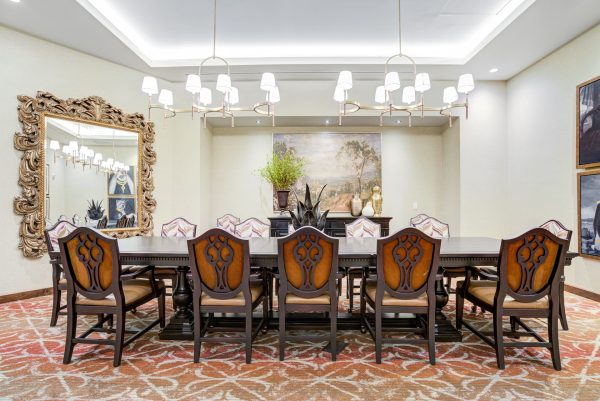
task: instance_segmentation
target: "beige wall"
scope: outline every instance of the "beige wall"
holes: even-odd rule
[[[0,271],[3,278],[0,282],[0,295],[50,286],[50,269],[46,257],[35,260],[24,258],[18,247],[18,232],[21,218],[13,213],[13,197],[19,193],[18,181],[18,167],[21,154],[13,148],[13,134],[21,129],[17,116],[17,94],[35,96],[37,91],[48,91],[62,98],[80,98],[92,95],[100,96],[126,112],[146,112],[147,99],[140,91],[142,73],[5,28],[0,26],[0,41],[2,89],[0,93],[0,171],[0,220],[3,228],[0,232],[0,250],[3,256]],[[155,194],[158,204],[155,215],[155,225],[178,214],[190,205],[206,212],[206,203],[198,200],[197,187],[206,188],[208,184],[202,181],[206,177],[198,173],[200,169],[208,170],[210,156],[206,145],[211,132],[190,127],[197,122],[186,118],[163,121],[159,112],[155,112],[156,136],[155,148],[159,157],[155,169]],[[159,86],[173,89],[180,104],[176,103],[176,107],[184,106],[183,102],[190,97],[185,95],[180,85],[159,82]],[[177,165],[190,170],[186,172],[181,170],[174,172]],[[195,183],[196,187],[184,185],[185,180]],[[185,128],[185,134],[177,135],[176,130]],[[181,165],[181,160],[193,160],[190,164]],[[203,157],[198,157],[198,146]]]
[[[451,127],[447,124],[442,130],[442,150],[441,193],[438,199],[438,218],[450,225],[450,232],[452,236],[460,235],[460,190],[461,186],[460,179],[460,119],[455,118]]]
[[[437,127],[393,128],[335,127],[329,128],[321,127],[273,128],[213,128],[212,147],[212,168],[213,176],[211,188],[212,221],[226,213],[231,213],[242,218],[255,217],[265,220],[269,216],[273,216],[271,187],[257,175],[255,171],[264,165],[272,149],[272,134],[276,132],[283,133],[351,132],[382,132],[382,165],[383,216],[394,216],[391,222],[392,230],[406,226],[409,218],[421,212],[437,215],[439,211],[438,199],[442,196],[441,186],[443,158],[441,129]],[[413,210],[413,202],[417,202],[418,206],[417,210]]]
[[[508,100],[507,120],[508,170],[508,207],[511,212],[506,217],[511,229],[515,233],[554,217],[574,231],[571,249],[577,250],[577,187],[575,163],[576,85],[600,75],[600,25],[591,30],[516,76],[508,82],[507,90]],[[567,268],[567,279],[568,283],[600,294],[600,262],[585,258],[577,258],[571,268]]]

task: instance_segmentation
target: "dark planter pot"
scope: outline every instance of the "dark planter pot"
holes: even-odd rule
[[[288,207],[289,195],[290,191],[288,190],[278,190],[277,193],[277,200],[279,208],[282,212],[284,210]]]

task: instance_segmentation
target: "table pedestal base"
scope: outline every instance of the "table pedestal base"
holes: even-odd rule
[[[187,266],[181,266],[177,268],[177,278],[175,287],[173,290],[173,303],[175,310],[174,316],[170,320],[166,327],[159,333],[160,340],[193,340],[194,336],[193,331],[193,316],[192,301],[193,295],[187,277],[187,273],[189,269]]]

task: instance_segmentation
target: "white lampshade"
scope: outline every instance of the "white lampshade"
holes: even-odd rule
[[[172,106],[173,104],[173,95],[172,91],[166,89],[162,89],[159,94],[158,101],[160,103],[166,107]]]
[[[339,86],[336,86],[333,97],[336,102],[341,103],[345,101],[346,99],[346,94],[344,89],[338,85]]]
[[[103,154],[101,153],[96,153],[94,157],[94,161],[98,161],[96,162],[103,160]]]
[[[468,93],[474,89],[474,80],[472,74],[464,74],[459,77],[458,84],[457,88],[459,93]]]
[[[274,103],[278,103],[280,100],[280,96],[278,87],[276,85],[276,87],[269,91],[266,98],[267,102]]]
[[[201,103],[206,106],[212,103],[212,93],[211,89],[202,87],[200,90],[199,97],[200,104]]]
[[[124,166],[123,165],[123,170],[127,172],[130,170],[130,166],[128,165]]]
[[[78,146],[78,142],[76,141],[70,141],[69,143],[69,147],[71,150],[71,151],[76,153],[77,152],[79,147]]]
[[[107,166],[109,166],[109,167],[113,165],[114,161],[112,158],[108,158],[106,161]]]
[[[430,83],[430,79],[428,73],[420,73],[416,75],[415,82],[415,90],[422,93],[430,89],[431,87]]]
[[[416,97],[415,88],[411,86],[406,86],[408,87],[404,87],[402,95],[402,102],[406,104],[411,104],[415,101]]]
[[[455,87],[446,87],[443,92],[443,101],[444,103],[449,104],[454,102],[458,100],[458,94]]]
[[[352,74],[350,71],[344,70],[346,71],[341,71],[338,78],[337,86],[342,88],[344,90],[348,90],[352,88],[353,86]]]
[[[49,144],[50,149],[55,150],[59,150],[60,148],[60,143],[56,140],[51,140]]]
[[[395,91],[401,87],[399,75],[397,72],[388,72],[385,77],[385,81],[384,85],[385,89],[389,92]]]
[[[143,79],[142,87],[142,91],[148,95],[150,96],[154,95],[158,93],[158,86],[156,78],[149,76],[145,76]]]
[[[232,86],[228,94],[228,103],[231,105],[236,105],[239,101],[239,92],[237,88]]]
[[[388,102],[389,98],[388,94],[384,86],[379,86],[376,88],[375,95],[375,102],[382,104]]]
[[[70,155],[71,153],[71,148],[67,145],[63,145],[62,150],[63,153],[67,155]]]
[[[191,74],[187,76],[186,86],[185,89],[193,94],[199,93],[201,88],[201,81],[200,76],[199,76],[195,74]]]
[[[231,84],[231,79],[229,75],[225,74],[219,74],[217,78],[216,88],[217,90],[218,91],[222,93],[226,93],[230,91],[232,87]]]
[[[261,89],[268,92],[272,90],[276,87],[275,77],[273,73],[267,72],[266,72],[262,74],[262,77],[260,85],[260,89]]]

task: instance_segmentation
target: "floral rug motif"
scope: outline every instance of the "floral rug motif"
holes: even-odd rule
[[[204,344],[200,364],[193,364],[193,342],[159,340],[156,327],[126,348],[120,368],[112,368],[113,353],[111,347],[81,344],[76,346],[72,364],[62,365],[66,317],[61,316],[56,327],[49,327],[51,296],[0,305],[0,400],[225,400],[284,400],[288,401],[359,400],[600,400],[600,309],[598,303],[567,294],[567,308],[570,330],[560,332],[563,371],[553,370],[549,352],[544,349],[506,349],[506,370],[497,370],[494,350],[466,330],[463,343],[437,343],[437,365],[429,366],[426,347],[384,345],[383,364],[374,363],[374,344],[370,337],[357,331],[339,331],[339,338],[349,344],[334,363],[322,349],[324,343],[288,343],[285,362],[278,361],[277,332],[273,329],[265,335],[259,335],[253,346],[253,364],[245,364],[243,346],[235,344]],[[156,306],[151,304],[128,316],[128,327],[156,317]],[[491,329],[491,314],[470,313],[470,305],[466,305],[465,318],[480,328]],[[546,334],[545,321],[529,320],[530,325]],[[80,318],[79,331],[93,323],[93,317]],[[453,298],[446,310],[454,321]]]

